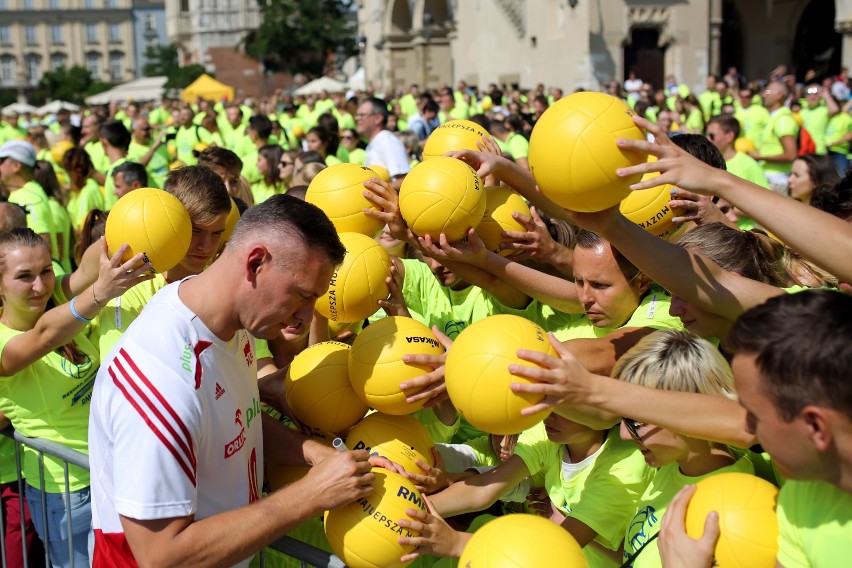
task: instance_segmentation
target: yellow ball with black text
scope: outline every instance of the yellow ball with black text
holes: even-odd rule
[[[377,174],[369,168],[351,163],[340,163],[328,167],[319,172],[309,185],[305,197],[306,201],[319,207],[330,219],[338,232],[354,232],[372,236],[379,232],[385,223],[380,220],[366,215],[362,210],[376,207],[363,196],[366,189],[363,184]]]
[[[389,291],[386,280],[390,275],[391,262],[387,252],[373,239],[361,233],[339,233],[339,237],[346,250],[344,261],[334,270],[327,293],[316,301],[316,311],[333,322],[351,323],[367,318],[379,309],[378,301],[388,297]]]
[[[673,222],[674,218],[684,213],[683,208],[671,208],[668,202],[672,199],[671,190],[676,187],[668,183],[648,189],[633,191],[623,200],[619,206],[620,212],[628,219],[652,234],[667,239],[679,234],[684,225],[678,225]],[[642,182],[659,176],[659,172],[649,172],[642,177]],[[651,156],[648,161],[656,161],[657,157]]]
[[[571,94],[556,102],[547,109],[536,123],[531,134],[528,159],[531,171],[536,183],[543,194],[561,206],[574,211],[587,212],[601,211],[617,204],[630,193],[629,185],[640,181],[641,175],[620,178],[616,173],[617,169],[643,163],[646,157],[638,152],[621,150],[615,145],[618,138],[645,140],[645,134],[632,121],[633,112],[624,101],[607,94],[589,91]]]
[[[288,368],[284,383],[285,395],[288,405],[297,419],[306,426],[321,432],[338,433],[345,432],[363,418],[368,409],[354,391],[349,380],[348,365],[350,346],[339,342],[328,341],[315,344],[305,349],[295,356]]]
[[[563,568],[586,568],[588,563],[582,549],[570,533],[557,524],[547,519],[532,514],[508,514],[489,521],[475,532],[463,549],[458,565],[467,568],[526,568],[558,565]]]
[[[420,493],[409,480],[397,473],[377,467],[372,469],[375,476],[372,493],[349,504],[325,513],[324,522],[326,536],[333,551],[349,568],[402,568],[410,563],[401,563],[400,558],[414,550],[415,546],[398,544],[398,539],[403,536],[414,537],[420,534],[400,527],[397,521],[409,518],[405,509],[427,509]]]
[[[721,568],[775,568],[777,555],[779,531],[776,514],[778,488],[759,477],[742,473],[724,473],[708,477],[696,483],[696,491],[688,506],[685,519],[687,534],[696,539],[702,536],[707,515],[714,510],[719,514],[720,537],[716,545],[714,566]]]
[[[373,164],[366,167],[370,168],[375,174],[375,176],[383,181],[388,183],[392,180],[389,171],[384,167],[377,164]]]
[[[189,214],[183,204],[174,196],[162,190],[153,188],[139,188],[128,193],[121,197],[112,208],[106,222],[105,235],[109,250],[113,253],[123,244],[128,244],[130,248],[122,260],[124,261],[141,252],[152,265],[154,273],[160,273],[173,268],[181,261],[188,252],[192,235],[192,225]]]
[[[346,439],[346,446],[353,450],[364,449],[371,453],[385,457],[401,466],[409,473],[425,474],[416,463],[417,459],[433,467],[434,459],[432,454],[433,442],[427,430],[415,417],[408,415],[390,415],[377,412],[368,415],[358,422],[349,432]]]
[[[479,150],[477,143],[481,141],[483,137],[490,137],[489,133],[477,123],[467,120],[450,120],[437,127],[428,137],[423,147],[423,161],[452,152],[462,150]]]
[[[418,236],[430,235],[436,241],[442,232],[450,242],[464,238],[470,228],[475,228],[482,219],[485,209],[485,195],[482,180],[472,168],[464,162],[448,157],[439,156],[419,164],[408,173],[402,183],[399,196],[399,207],[400,213],[413,233]]]
[[[529,216],[530,210],[525,200],[510,188],[505,186],[487,186],[485,189],[486,205],[482,220],[477,227],[477,233],[487,248],[504,256],[509,256],[521,251],[514,249],[500,250],[501,242],[511,242],[502,236],[503,231],[511,231],[522,232],[526,230],[524,226],[513,218],[513,213],[517,212]]]
[[[490,316],[475,322],[460,333],[449,350],[445,366],[445,380],[447,392],[458,411],[470,424],[488,433],[504,435],[518,433],[531,427],[542,420],[549,414],[549,410],[541,411],[528,416],[521,415],[522,410],[540,402],[545,396],[538,394],[514,393],[510,388],[510,383],[532,383],[529,379],[510,374],[508,365],[538,366],[533,363],[520,359],[515,352],[520,349],[536,351],[550,355],[557,356],[544,330],[535,323],[516,315],[499,314]]]
[[[409,365],[402,360],[405,354],[441,355],[445,351],[430,329],[412,318],[396,316],[381,319],[365,328],[358,336],[352,346],[349,361],[350,380],[356,393],[369,406],[380,412],[395,415],[411,414],[424,406],[425,400],[412,403],[406,402],[406,397],[414,395],[423,390],[417,388],[400,391],[399,384],[431,372],[432,368],[422,365]]]

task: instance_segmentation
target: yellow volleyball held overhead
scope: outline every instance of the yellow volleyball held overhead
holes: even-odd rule
[[[518,357],[515,352],[520,349],[531,350],[557,356],[544,330],[536,324],[520,316],[501,314],[487,317],[472,324],[461,332],[448,352],[445,368],[445,379],[448,395],[461,415],[474,426],[486,432],[503,435],[517,433],[530,428],[548,415],[550,411],[543,411],[527,416],[521,416],[521,410],[542,401],[543,394],[514,393],[510,388],[511,383],[531,383],[529,379],[510,374],[507,367],[511,364],[531,366],[535,365]]]
[[[696,484],[696,491],[688,506],[685,519],[686,529],[690,537],[697,539],[702,536],[707,515],[714,510],[719,516],[720,536],[715,549],[715,566],[722,568],[775,568],[778,548],[778,538],[779,532],[776,514],[778,488],[759,477],[742,473],[724,473],[707,477]]]
[[[289,365],[284,384],[287,403],[297,419],[310,428],[323,432],[336,433],[345,432],[363,418],[368,408],[356,394],[350,384],[348,371],[349,345],[337,342],[328,341],[315,344],[300,352]]]
[[[616,205],[630,193],[629,185],[640,181],[641,174],[623,178],[616,175],[616,169],[643,163],[647,158],[641,153],[621,150],[615,145],[618,138],[645,140],[645,134],[632,121],[633,112],[625,102],[615,97],[600,92],[579,92],[564,97],[548,108],[536,123],[531,134],[528,161],[535,181],[542,193],[557,204],[571,210],[583,212],[599,211]]]
[[[485,195],[482,180],[472,168],[464,162],[448,157],[439,156],[416,165],[403,180],[399,196],[399,208],[402,216],[414,234],[420,236],[430,235],[435,241],[443,232],[451,242],[464,238],[470,228],[475,228],[482,219],[485,208]]]
[[[364,449],[371,453],[385,457],[403,467],[407,472],[420,474],[424,473],[414,460],[419,460],[431,466],[434,466],[434,458],[431,451],[433,442],[427,430],[415,417],[407,415],[394,416],[376,412],[365,417],[350,430],[346,439],[346,446],[353,450]]]
[[[366,327],[353,342],[349,360],[350,380],[355,391],[368,406],[386,414],[399,415],[414,413],[425,405],[425,400],[413,403],[406,402],[406,397],[416,394],[422,389],[410,389],[404,392],[398,387],[401,383],[433,371],[428,366],[404,364],[402,357],[407,354],[441,355],[445,350],[428,327],[411,318],[396,316],[384,318]]]
[[[391,262],[387,253],[374,239],[359,233],[340,233],[339,237],[346,250],[344,261],[334,270],[327,293],[316,301],[316,310],[332,322],[349,323],[365,319],[379,309],[378,301],[388,297],[389,291],[386,280],[390,275]]]
[[[570,533],[559,525],[547,519],[532,514],[508,514],[491,520],[474,533],[463,550],[458,565],[468,568],[524,568],[550,566],[559,566],[563,568],[588,568],[588,563],[580,546]]]
[[[413,537],[420,534],[398,526],[398,520],[409,518],[405,511],[410,508],[426,510],[422,496],[410,481],[401,475],[382,468],[372,468],[375,478],[372,484],[374,490],[371,494],[347,505],[327,512],[324,521],[326,536],[333,551],[349,568],[402,568],[410,564],[399,561],[402,556],[414,550],[415,546],[398,544],[398,538],[402,536]]]
[[[105,235],[109,250],[113,253],[125,242],[130,247],[123,260],[127,260],[140,252],[145,254],[146,260],[152,264],[154,272],[158,273],[166,271],[176,266],[188,252],[192,235],[192,225],[189,214],[181,202],[174,196],[162,190],[151,188],[139,188],[128,193],[121,197],[112,208],[106,222]]]
[[[486,205],[482,220],[477,227],[477,233],[487,248],[506,257],[521,251],[517,249],[511,249],[501,250],[499,245],[503,242],[511,242],[502,236],[502,231],[517,231],[522,232],[526,230],[524,226],[513,218],[513,213],[518,212],[530,216],[530,210],[525,200],[510,188],[505,186],[489,186],[485,188]]]
[[[423,148],[423,161],[451,152],[468,149],[478,151],[477,143],[484,137],[490,137],[489,133],[477,123],[467,120],[450,120],[437,127],[428,137]]]
[[[338,232],[354,232],[373,236],[385,225],[382,221],[364,214],[363,209],[375,208],[363,195],[366,190],[363,184],[373,177],[377,177],[374,171],[366,167],[350,163],[340,163],[328,167],[319,172],[309,185],[305,197],[306,201],[319,207],[330,219]]]
[[[674,218],[685,213],[682,208],[669,208],[669,202],[672,198],[670,191],[676,187],[668,183],[655,187],[631,192],[619,205],[619,209],[624,216],[650,233],[665,239],[675,236],[684,225],[679,226],[672,222]],[[642,182],[659,176],[659,172],[649,172],[642,177]],[[651,156],[648,161],[656,161],[656,157]]]

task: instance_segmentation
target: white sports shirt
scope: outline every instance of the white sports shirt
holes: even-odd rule
[[[242,329],[229,341],[220,341],[178,297],[179,282],[164,287],[151,300],[101,364],[91,403],[89,438],[93,524],[95,532],[94,566],[137,566],[123,532],[119,515],[139,520],[161,519],[194,515],[196,521],[258,500],[263,482],[263,464],[261,418],[253,337]],[[248,559],[239,566],[248,566]]]

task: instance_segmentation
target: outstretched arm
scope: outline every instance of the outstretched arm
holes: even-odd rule
[[[633,117],[637,125],[650,131],[656,138],[654,143],[631,140],[618,140],[618,147],[657,156],[658,160],[619,170],[618,174],[625,177],[638,173],[659,171],[661,176],[632,185],[631,189],[644,189],[665,182],[696,193],[719,196],[737,207],[799,253],[843,280],[852,282],[852,266],[847,260],[852,257],[852,225],[840,219],[797,201],[766,190],[731,174],[708,166],[674,145],[657,126],[641,118]]]

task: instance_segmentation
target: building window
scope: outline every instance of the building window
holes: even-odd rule
[[[117,0],[106,0],[106,7],[109,8],[116,8],[117,6]]]
[[[0,0],[0,10],[6,10],[7,8],[7,1],[5,0]]]
[[[15,77],[16,71],[15,58],[11,56],[5,55],[0,57],[0,82],[7,85],[16,83]]]
[[[30,85],[35,85],[41,80],[40,56],[33,54],[31,54],[26,56],[25,60],[27,73],[27,79]]]
[[[37,42],[36,26],[28,25],[25,28],[25,41],[27,45],[35,45]]]
[[[60,44],[64,43],[63,31],[63,27],[57,24],[53,24],[51,28],[52,43],[56,44]]]
[[[60,1],[58,0],[50,0],[50,7],[53,9],[59,9],[60,7]]]
[[[189,0],[180,0],[180,11],[185,13],[190,11],[189,3]]]
[[[118,82],[122,80],[124,75],[123,66],[124,68],[123,59],[123,53],[114,52],[109,54],[109,66],[111,81],[114,82]]]
[[[109,39],[110,43],[119,43],[121,40],[121,33],[120,24],[115,23],[111,23],[109,26]]]
[[[26,10],[32,10],[33,8],[33,1],[31,0],[23,0],[23,8]]]
[[[86,25],[86,37],[87,43],[97,43],[98,39],[97,29],[97,25],[91,23]]]
[[[94,8],[95,6],[95,1],[93,0],[85,0],[85,7],[88,8]]]
[[[0,45],[11,45],[11,38],[10,27],[7,25],[0,25]]]
[[[154,14],[144,14],[144,29],[147,33],[147,31],[154,31],[155,27],[155,18]]]
[[[93,79],[99,80],[101,76],[101,54],[99,53],[91,52],[86,54],[86,67],[90,73]]]
[[[53,69],[54,71],[67,66],[67,56],[62,53],[55,53],[51,55],[50,63],[52,71]]]

